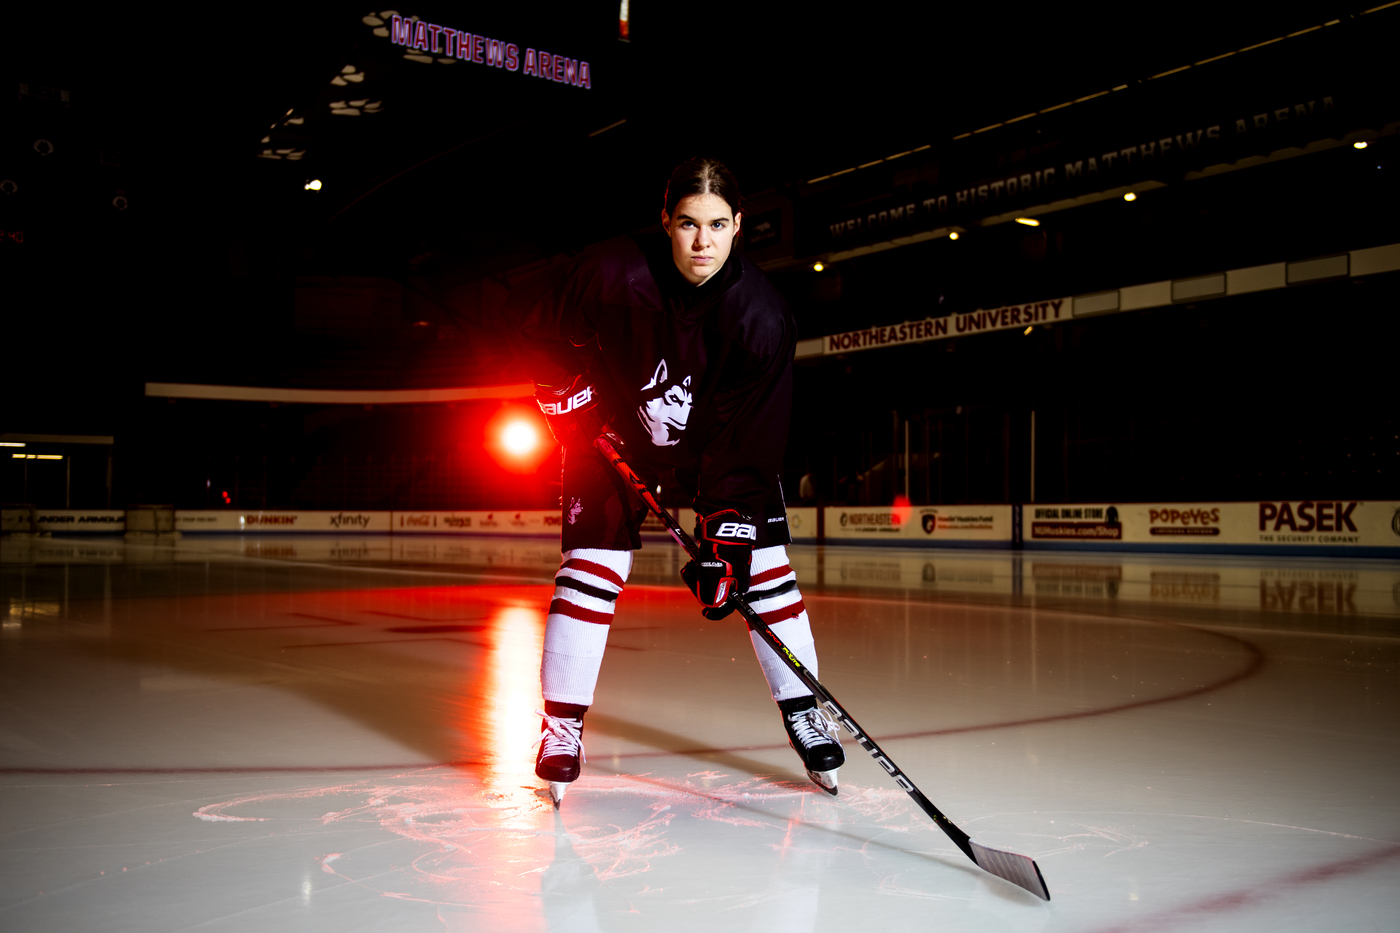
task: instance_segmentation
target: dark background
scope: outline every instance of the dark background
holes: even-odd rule
[[[604,238],[654,226],[666,172],[683,157],[708,152],[731,164],[759,213],[781,208],[797,250],[764,265],[793,306],[801,337],[1397,242],[1391,127],[1399,116],[1390,69],[1400,10],[1334,3],[1218,6],[1206,11],[1169,4],[974,11],[952,6],[867,11],[843,5],[681,7],[635,0],[628,44],[617,41],[616,2],[399,9],[400,13],[590,60],[595,87],[585,91],[474,65],[409,62],[353,8],[106,10],[53,6],[19,15],[0,38],[0,177],[17,185],[0,199],[4,432],[115,435],[110,487],[104,449],[63,448],[73,460],[2,464],[0,498],[49,506],[172,502],[183,507],[427,508],[546,507],[554,502],[550,462],[531,478],[503,472],[481,449],[499,403],[357,407],[177,401],[143,396],[147,381],[366,389],[485,385],[520,381],[487,320],[514,280],[535,266]],[[910,495],[923,502],[1021,501],[1029,497],[1030,413],[1036,412],[1038,501],[1396,497],[1400,452],[1393,384],[1397,284],[1386,274],[997,334],[800,362],[786,485],[810,471],[823,501],[887,502],[902,489],[890,457],[910,432]],[[994,174],[1017,159],[1288,102],[1296,96],[1335,95],[1338,112],[1312,134],[1274,140],[1232,159],[1367,128],[1380,135],[1364,152],[1342,146],[1188,182],[1180,165],[1130,205],[1116,199],[1048,214],[1036,230],[1008,223],[811,268],[824,218],[844,207]],[[967,132],[1118,86],[1123,90],[961,140]],[[332,116],[329,104],[361,98],[381,102],[377,112]],[[1156,74],[1279,37],[1283,40],[1153,81]],[[813,184],[810,180],[927,145],[918,153]],[[349,65],[364,81],[330,84]]]

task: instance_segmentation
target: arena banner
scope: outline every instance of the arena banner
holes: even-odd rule
[[[1138,548],[1245,547],[1252,549],[1366,550],[1387,549],[1400,553],[1400,501],[1333,500],[1248,501],[1244,502],[1039,505],[1025,505],[1024,540],[1027,547],[1063,545],[1098,546],[1130,545]]]
[[[126,529],[126,514],[124,510],[88,510],[58,509],[52,510],[38,509],[35,514],[36,529],[41,532],[66,533],[121,533]]]
[[[529,536],[558,536],[562,523],[560,510],[441,511],[394,511],[391,515],[391,533],[396,534],[475,534]]]
[[[400,535],[478,535],[558,537],[568,516],[567,511],[545,510],[332,512],[205,510],[176,510],[176,529],[184,533],[211,532],[261,534],[267,532],[305,532],[318,533],[373,532]],[[800,507],[789,510],[789,527],[794,540],[816,538],[817,509]],[[664,525],[649,513],[640,528],[643,536],[669,536]],[[692,508],[671,509],[684,531],[692,532],[697,515]]]
[[[202,532],[241,532],[251,534],[282,533],[386,533],[390,531],[390,511],[305,511],[283,510],[250,511],[238,510],[175,510],[175,529],[181,533]]]
[[[788,507],[787,512],[789,531],[793,541],[810,541],[817,539],[818,527],[818,511],[816,507]]]
[[[1012,505],[957,506],[940,505],[878,508],[826,507],[824,535],[828,542],[859,542],[906,545],[1010,547],[1013,539]]]
[[[1187,112],[1124,104],[1117,118],[1080,126],[1078,131],[1058,136],[1056,144],[1009,156],[995,135],[957,160],[935,161],[936,156],[905,153],[904,171],[883,175],[892,182],[903,174],[907,182],[878,186],[876,178],[852,167],[840,173],[847,177],[823,176],[808,183],[830,182],[828,188],[812,190],[796,216],[796,251],[799,256],[831,255],[870,244],[897,241],[928,231],[1003,222],[1040,212],[1036,209],[1106,193],[1113,198],[1130,189],[1142,190],[1165,174],[1190,177],[1209,168],[1296,147],[1308,151],[1342,145],[1342,137],[1371,123],[1363,97],[1334,86],[1325,94],[1292,95],[1285,91],[1252,87],[1242,95],[1216,94],[1207,107]]]
[[[952,338],[980,333],[1017,329],[1035,325],[1070,319],[1072,310],[1072,297],[1054,299],[983,309],[940,317],[935,317],[829,335],[822,339],[821,353],[826,355]]]

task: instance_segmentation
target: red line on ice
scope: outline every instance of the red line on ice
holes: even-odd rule
[[[1338,877],[1367,871],[1400,856],[1400,844],[1392,848],[1299,870],[1277,877],[1253,883],[1249,887],[1204,898],[1196,902],[1131,919],[1123,923],[1099,929],[1094,933],[1125,933],[1160,929],[1179,924],[1197,922],[1205,916],[1236,910],[1277,898],[1294,886],[1320,883]]]

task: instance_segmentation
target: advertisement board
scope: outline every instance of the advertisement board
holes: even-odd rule
[[[827,542],[858,542],[903,545],[996,547],[1010,545],[1012,541],[1012,505],[955,506],[924,506],[868,508],[827,507],[824,523]]]
[[[68,533],[121,533],[125,530],[126,514],[124,510],[90,510],[58,509],[52,510],[38,509],[34,515],[36,528],[39,532]]]
[[[269,532],[333,533],[356,532],[445,535],[490,535],[558,537],[565,519],[559,510],[548,510],[341,512],[276,510],[260,511],[212,510],[176,510],[176,529],[183,533],[208,532],[262,534]],[[788,510],[789,527],[794,540],[815,539],[817,534],[817,508],[798,508]],[[667,532],[659,520],[648,514],[641,527],[642,536],[666,536]],[[693,530],[696,516],[693,508],[672,509],[682,528],[689,533]],[[110,514],[120,517],[125,513],[117,511]]]
[[[283,510],[251,511],[229,510],[175,510],[175,528],[182,533],[197,532],[241,532],[255,534],[299,532],[304,533],[386,533],[390,531],[390,511],[305,511]]]
[[[494,511],[396,511],[391,513],[391,529],[393,534],[474,534],[532,536],[559,536],[562,520],[559,510],[498,510]]]
[[[818,528],[818,509],[814,507],[788,507],[787,512],[789,531],[793,541],[812,541],[817,538]]]
[[[824,539],[829,542],[945,547],[1011,547],[1018,541],[1014,510],[1021,510],[1020,539],[1028,549],[1208,550],[1323,554],[1345,552],[1366,556],[1400,556],[1400,501],[1328,500],[1184,503],[1118,503],[877,507],[826,507],[822,519]],[[295,511],[179,510],[174,514],[177,531],[260,534],[293,532],[323,534],[368,533],[557,537],[568,517],[555,510],[483,511]],[[125,524],[122,510],[39,510],[38,531],[122,533]],[[818,540],[818,510],[810,506],[788,509],[789,529],[794,542]],[[687,533],[694,528],[695,512],[689,508],[672,512]],[[666,534],[660,522],[648,516],[641,533],[649,538]]]
[[[1347,551],[1400,554],[1400,501],[1334,500],[1281,500],[1246,502],[1025,505],[1024,538],[1026,547],[1072,546],[1172,550],[1200,548],[1322,552]]]

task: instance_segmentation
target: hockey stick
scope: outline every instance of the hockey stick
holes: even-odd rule
[[[1037,864],[1029,857],[978,843],[946,817],[913,783],[801,662],[750,606],[742,595],[735,593],[728,601],[821,702],[831,714],[888,773],[974,864],[988,872],[1021,887],[1046,901],[1051,899]],[[698,546],[670,514],[661,508],[647,484],[624,462],[608,434],[595,439],[594,446],[641,498],[647,507],[663,524],[674,539],[692,559],[699,559]]]

